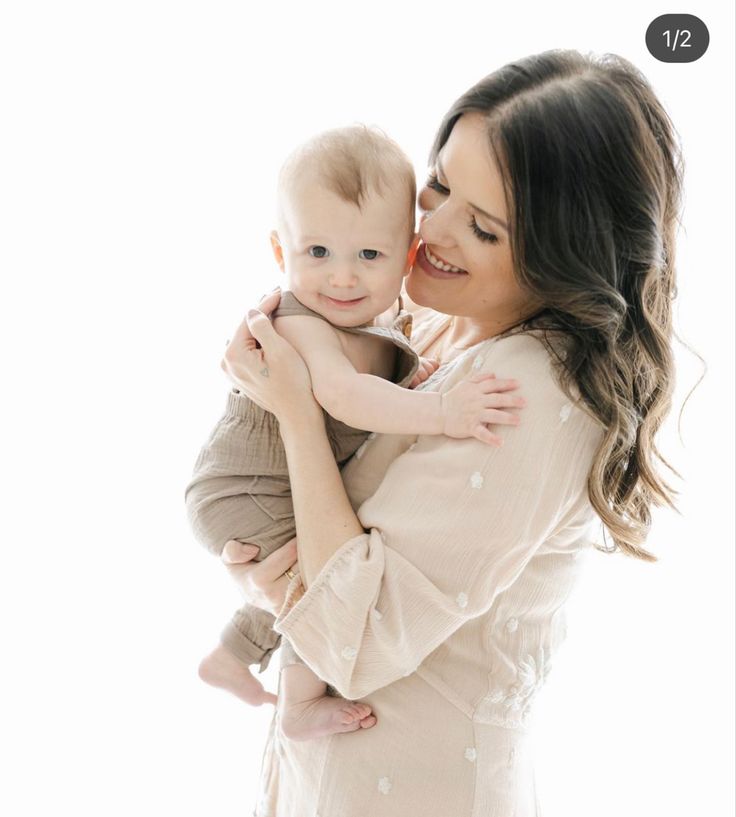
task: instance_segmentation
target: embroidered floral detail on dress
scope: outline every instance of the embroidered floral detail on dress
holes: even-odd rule
[[[475,762],[477,758],[477,752],[475,748],[469,747],[465,749],[464,758],[471,762]]]
[[[341,655],[344,659],[349,660],[353,659],[357,655],[357,651],[354,647],[347,646],[343,648]]]
[[[484,360],[483,356],[477,355],[474,359],[472,365],[472,370],[478,370],[483,366]]]
[[[572,410],[572,406],[569,404],[565,404],[561,409],[559,415],[561,422],[565,422],[568,420]]]
[[[505,628],[507,632],[511,633],[515,632],[518,628],[518,621],[516,617],[511,617],[506,621]]]
[[[476,471],[471,475],[470,480],[471,487],[476,490],[482,488],[484,481],[484,479],[481,473]]]
[[[550,666],[549,660],[545,660],[544,649],[540,647],[536,657],[528,654],[522,659],[517,667],[517,683],[509,688],[504,704],[507,708],[515,710],[528,709],[531,699],[537,690],[543,686],[549,672]]]
[[[489,692],[485,702],[496,705],[502,704],[502,711],[492,710],[489,714],[491,721],[506,726],[524,725],[530,710],[532,701],[538,689],[542,687],[548,675],[550,668],[549,658],[545,658],[544,648],[540,647],[535,655],[528,654],[520,660],[516,668],[516,683],[504,689],[496,688]]]
[[[466,593],[460,592],[456,598],[456,602],[461,609],[467,607],[468,601],[468,597]]]
[[[387,794],[391,791],[392,785],[391,780],[387,777],[383,777],[378,780],[378,790],[383,794]]]

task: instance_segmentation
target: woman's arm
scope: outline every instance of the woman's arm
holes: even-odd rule
[[[287,456],[294,509],[297,522],[299,566],[303,586],[308,588],[325,565],[346,541],[364,533],[364,529],[352,508],[344,487],[341,476],[325,433],[322,417],[293,411],[284,414],[280,419],[281,432]]]

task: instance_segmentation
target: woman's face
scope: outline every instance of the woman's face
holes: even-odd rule
[[[509,235],[510,228],[501,175],[491,156],[484,116],[476,112],[461,115],[439,155],[436,164],[418,199],[422,214],[419,230],[421,240],[415,264],[406,280],[406,291],[413,302],[443,313],[467,317],[484,326],[491,335],[504,330],[535,311],[537,306],[530,295],[522,291],[514,276]]]

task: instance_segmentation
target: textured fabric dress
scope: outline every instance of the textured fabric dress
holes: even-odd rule
[[[252,813],[258,817],[532,817],[540,814],[529,742],[531,704],[549,672],[554,655],[566,632],[564,605],[576,581],[583,553],[591,547],[599,524],[587,496],[586,483],[592,460],[604,434],[602,426],[558,387],[551,356],[534,334],[485,340],[439,370],[422,387],[444,391],[466,376],[482,372],[519,379],[527,404],[519,427],[497,427],[506,440],[503,448],[438,436],[374,435],[342,470],[346,486],[366,533],[343,543],[305,593],[298,576],[291,581],[285,603],[274,625],[314,671],[347,698],[369,702],[378,720],[372,728],[301,742],[282,737],[276,708],[263,755],[258,803]],[[420,353],[447,324],[447,317],[427,311],[415,329],[415,348]]]

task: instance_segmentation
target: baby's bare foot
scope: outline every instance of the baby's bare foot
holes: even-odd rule
[[[227,690],[252,706],[259,706],[265,703],[277,704],[277,696],[265,690],[262,685],[251,673],[249,669],[220,644],[207,656],[203,659],[199,666],[199,677],[209,685]]]
[[[349,701],[342,698],[324,696],[315,700],[284,706],[280,716],[281,730],[285,737],[294,740],[307,740],[337,733],[356,731],[361,728],[371,728],[377,721],[370,706],[366,704]]]

